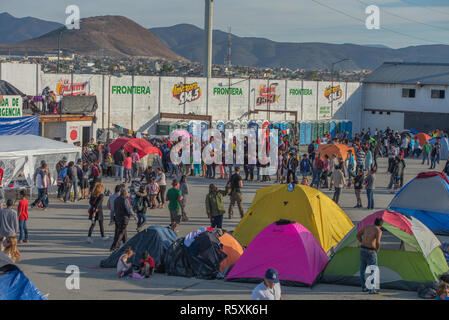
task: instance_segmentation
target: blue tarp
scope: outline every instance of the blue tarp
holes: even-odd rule
[[[24,135],[28,134],[35,135],[39,135],[39,121],[38,116],[30,116],[28,117],[22,117],[4,118],[0,118],[0,135]]]
[[[24,273],[17,268],[17,269],[8,272],[0,276],[0,300],[47,300],[34,284],[32,283]]]

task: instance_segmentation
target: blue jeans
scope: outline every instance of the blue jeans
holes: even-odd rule
[[[132,176],[132,169],[126,169],[124,170],[125,172],[125,181],[130,182],[131,182]]]
[[[120,174],[120,179],[122,182],[124,175],[124,168],[123,166],[115,165],[115,181],[116,179],[117,181]]]
[[[320,185],[320,181],[322,173],[322,169],[314,168],[313,171],[313,176],[311,186],[314,186],[316,183],[316,188],[318,189]]]
[[[422,164],[424,164],[427,159],[427,165],[429,165],[429,153],[427,152],[423,152],[422,155]]]
[[[431,160],[430,170],[431,169],[435,169],[436,165],[437,159],[436,157],[432,157]]]
[[[26,220],[21,220],[23,221],[19,221],[19,240],[28,240],[28,230],[26,224]]]
[[[146,214],[147,213],[137,213],[138,222],[137,223],[139,227],[142,224],[140,223],[145,223],[147,221]]]
[[[173,175],[173,171],[175,171],[175,175],[178,176],[179,174],[178,170],[178,166],[175,164],[171,163],[167,164],[169,165],[169,174],[171,178]]]
[[[377,259],[377,253],[375,250],[371,250],[363,248],[360,248],[360,275],[362,291],[366,289],[365,278],[365,272],[367,267],[372,265],[376,265],[376,267],[378,262]]]
[[[201,174],[201,165],[199,164],[194,164],[194,174],[195,176]]]
[[[48,197],[46,193],[47,189],[45,188],[38,188],[38,197],[32,204],[32,206],[36,206],[41,201],[44,208],[48,207]]]
[[[210,218],[211,222],[211,228],[222,228],[223,216],[224,215],[220,215],[216,216],[213,216]]]
[[[228,165],[229,170],[228,175],[230,177],[232,175],[233,165]]]
[[[367,194],[368,204],[367,208],[370,209],[374,209],[374,204],[373,189],[366,189]]]

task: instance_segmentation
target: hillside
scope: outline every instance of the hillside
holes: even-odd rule
[[[37,38],[12,44],[0,44],[0,51],[6,52],[10,50],[13,53],[42,53],[57,52],[58,36],[62,29],[61,47],[64,52],[72,52],[77,54],[97,56],[101,55],[112,56],[140,56],[165,59],[170,60],[186,60],[173,52],[148,30],[128,18],[121,16],[100,16],[81,19],[79,30],[69,30],[64,27],[58,29],[50,32]]]

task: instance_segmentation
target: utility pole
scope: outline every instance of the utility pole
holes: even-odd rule
[[[63,29],[61,28],[60,32],[59,30],[58,41],[58,53],[57,68],[57,72],[59,75],[60,68],[59,70],[60,66],[60,45]]]
[[[212,62],[213,30],[213,0],[205,0],[205,25],[204,30],[205,34],[204,45],[204,54],[203,75],[204,77],[209,78],[212,76]]]

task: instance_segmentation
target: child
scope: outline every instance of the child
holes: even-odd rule
[[[28,219],[28,201],[25,197],[25,191],[21,190],[19,195],[20,201],[18,205],[18,209],[17,211],[18,215],[19,227],[20,234],[19,232],[19,244],[22,244],[23,242],[27,243],[28,241],[28,232],[26,223]]]
[[[147,192],[149,196],[151,204],[150,210],[156,208],[157,204],[156,203],[156,199],[159,192],[159,187],[154,178],[152,177],[150,180],[150,182],[147,187]]]
[[[113,168],[112,170],[113,164],[113,159],[111,153],[108,153],[105,160],[106,172],[106,174],[108,177],[112,177],[113,175]]]
[[[124,254],[120,256],[119,260],[117,264],[117,269],[118,277],[120,278],[128,276],[132,274],[133,272],[132,263],[127,261],[134,255],[133,249],[132,251],[131,247],[127,247]]]
[[[301,181],[301,185],[304,185],[309,186],[309,179],[305,176],[304,175]]]
[[[7,236],[3,242],[3,252],[15,263],[19,261],[20,259],[20,254],[19,250],[17,246],[17,238],[14,236]]]
[[[139,272],[141,276],[144,276],[145,278],[149,278],[153,273],[154,272],[155,264],[153,259],[149,254],[148,252],[144,252],[142,256],[140,268]]]

